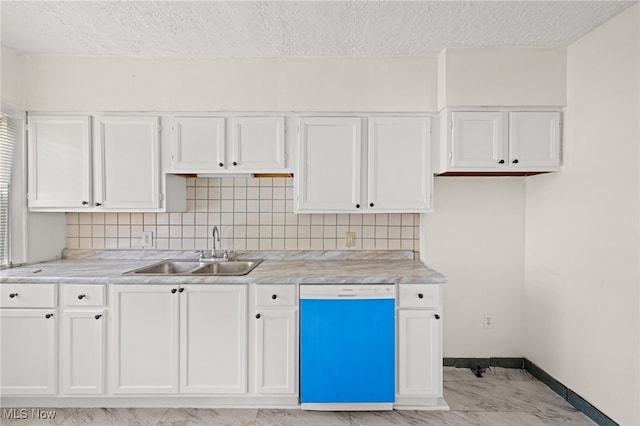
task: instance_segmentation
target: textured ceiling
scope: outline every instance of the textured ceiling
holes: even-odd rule
[[[633,3],[616,1],[366,1],[101,1],[1,1],[2,45],[21,53],[34,54],[96,55],[147,57],[363,57],[430,56],[447,47],[557,47],[566,46]]]

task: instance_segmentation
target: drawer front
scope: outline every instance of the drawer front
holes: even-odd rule
[[[418,284],[401,284],[399,287],[399,297],[398,306],[402,308],[436,308],[440,307],[440,285]]]
[[[69,284],[67,285],[63,285],[62,294],[62,303],[66,306],[103,306],[105,303],[105,285],[73,285]]]
[[[294,306],[297,304],[296,289],[297,285],[262,285],[258,284],[256,287],[257,296],[256,297],[256,305],[264,307],[271,307]]]
[[[53,308],[57,306],[56,293],[56,284],[0,284],[0,308]]]

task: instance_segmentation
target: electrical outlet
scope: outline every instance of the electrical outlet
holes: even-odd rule
[[[153,245],[153,232],[151,231],[143,231],[141,237],[141,247],[152,247]]]
[[[355,232],[347,232],[346,235],[346,246],[349,247],[354,247],[355,245]]]
[[[492,329],[494,324],[492,315],[485,315],[483,321],[483,327],[486,329]]]

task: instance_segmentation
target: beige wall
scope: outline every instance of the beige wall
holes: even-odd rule
[[[639,68],[639,10],[636,4],[569,47],[567,51],[567,104],[564,121],[564,163],[561,172],[528,178],[526,185],[526,249],[524,354],[531,360],[622,425],[640,425],[639,317],[640,275],[639,199],[640,195]]]
[[[523,280],[524,256],[524,178],[494,177],[475,178],[461,177],[437,177],[434,190],[434,213],[422,215],[423,237],[421,255],[425,263],[447,276],[448,282],[445,287],[444,308],[444,357],[523,357],[522,342]],[[483,315],[492,315],[494,322],[494,329],[483,329]]]
[[[0,53],[0,72],[1,76],[0,81],[0,97],[1,101],[10,105],[20,108],[24,107],[22,94],[23,88],[23,80],[22,57],[17,54],[12,50],[2,47]]]
[[[566,82],[566,57],[564,49],[533,49],[505,48],[465,49],[445,49],[438,57],[440,71],[439,76],[439,90],[438,107],[452,106],[564,106],[566,102],[565,94]]]
[[[65,57],[32,57],[25,60],[25,97],[28,109],[35,111],[234,111],[435,111],[437,92],[437,58],[353,59],[202,59],[196,60]]]

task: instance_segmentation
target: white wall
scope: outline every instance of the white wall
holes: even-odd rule
[[[23,83],[22,74],[22,57],[11,50],[1,46],[0,55],[0,99],[3,103],[11,105],[19,108],[23,107],[22,87]]]
[[[455,48],[443,51],[438,58],[440,70],[444,70],[444,78],[440,77],[438,105],[439,109],[449,106],[565,106],[566,73],[565,50],[560,48],[556,49],[529,49],[507,48],[467,49]]]
[[[34,111],[216,111],[220,110],[239,111],[435,111],[437,94],[437,58],[351,59],[197,59],[193,60],[67,57],[32,57],[25,59],[25,96],[28,109]]]
[[[640,195],[639,128],[639,10],[636,4],[569,47],[567,51],[567,103],[564,125],[564,164],[561,172],[528,178],[526,188],[525,356],[622,425],[640,425],[639,317],[640,275],[639,199]]]
[[[523,357],[522,336],[524,246],[524,178],[494,177],[436,177],[434,192],[434,213],[422,216],[424,241],[421,256],[427,264],[447,276],[448,282],[445,287],[444,308],[444,357]],[[493,315],[494,329],[484,329],[482,323],[484,314]]]

